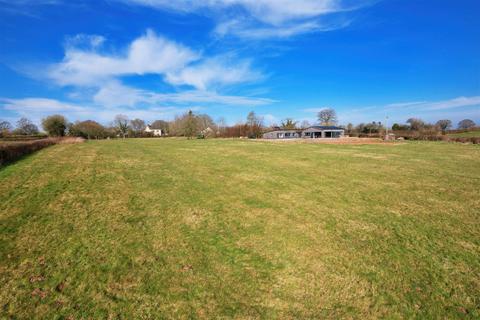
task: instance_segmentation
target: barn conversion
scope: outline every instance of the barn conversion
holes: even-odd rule
[[[266,139],[288,139],[301,138],[302,136],[302,131],[292,130],[275,130],[263,134],[263,138]]]
[[[339,138],[344,136],[344,129],[336,126],[312,126],[302,131],[302,138]]]
[[[283,130],[277,129],[263,134],[263,139],[295,139],[302,138],[306,139],[327,138],[340,138],[344,136],[344,129],[339,127],[333,126],[313,126],[303,130]]]

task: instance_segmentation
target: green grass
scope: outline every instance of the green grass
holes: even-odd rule
[[[460,133],[447,134],[449,135],[447,136],[454,137],[480,137],[480,130],[476,130],[478,131],[471,131]]]
[[[0,318],[32,319],[93,318],[149,319],[196,318],[278,319],[299,318],[384,318],[397,319],[480,318],[480,150],[479,146],[448,143],[419,142],[391,145],[356,145],[280,144],[248,141],[151,139],[147,140],[103,141],[50,147],[0,170]]]

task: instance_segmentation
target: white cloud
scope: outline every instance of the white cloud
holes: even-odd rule
[[[256,81],[264,77],[260,72],[252,70],[250,61],[241,61],[236,64],[228,57],[214,57],[206,60],[199,64],[190,66],[176,72],[167,73],[166,80],[168,82],[175,85],[189,85],[201,90],[207,90],[208,88],[220,86],[231,85],[240,83]]]
[[[178,0],[174,1],[164,0],[118,0],[126,3],[176,11],[183,13],[200,12],[206,12],[214,17],[219,22],[215,31],[217,35],[225,36],[231,34],[244,38],[284,38],[299,34],[316,31],[325,31],[345,27],[348,23],[339,23],[330,19],[332,14],[355,10],[379,0],[359,0],[355,6],[350,5],[344,0],[206,0],[202,1],[188,0]]]
[[[460,97],[437,101],[420,101],[392,103],[384,105],[372,106],[361,108],[350,108],[338,113],[339,118],[343,123],[352,122],[357,123],[361,122],[380,121],[385,121],[387,115],[390,118],[389,123],[397,122],[401,123],[405,122],[408,118],[415,117],[421,118],[427,121],[435,122],[441,119],[450,119],[455,122],[467,117],[471,117],[477,120],[480,115],[480,96],[474,96],[470,97]]]
[[[264,120],[264,124],[268,126],[274,125],[278,125],[280,122],[280,120],[275,116],[271,114],[264,114],[259,116]]]
[[[156,35],[153,31],[149,30],[145,35],[133,41],[128,48],[126,54],[113,54],[99,53],[97,49],[99,45],[103,42],[102,38],[94,37],[90,38],[91,49],[79,48],[69,43],[66,48],[65,58],[61,63],[53,65],[50,70],[49,75],[56,82],[61,85],[93,86],[115,77],[130,75],[163,74],[169,72],[173,72],[184,67],[191,62],[198,59],[198,54],[194,52],[190,49],[167,39]]]
[[[0,98],[0,103],[5,110],[14,111],[26,115],[37,112],[53,112],[76,111],[83,111],[84,108],[73,104],[61,102],[57,100],[41,98],[32,98],[16,99]]]
[[[422,101],[424,102],[418,102],[396,103],[387,105],[386,108],[390,109],[401,108],[414,108],[417,110],[445,110],[457,108],[462,107],[476,106],[480,106],[480,96],[475,96],[471,97],[460,97],[452,99],[434,102]]]
[[[176,86],[186,85],[201,90],[206,90],[241,83],[257,81],[264,78],[260,71],[253,71],[250,60],[242,60],[231,54],[207,58],[187,47],[157,35],[149,29],[146,34],[133,41],[128,47],[123,54],[107,53],[101,53],[101,47],[105,40],[102,36],[96,36],[78,35],[67,40],[65,56],[63,61],[50,67],[49,75],[57,84],[65,86],[70,85],[74,86],[95,87],[101,86],[105,83],[124,76],[153,74],[161,76],[167,82]]]
[[[192,104],[190,103],[201,104],[214,104],[244,106],[256,106],[270,104],[276,101],[270,99],[250,97],[226,95],[222,95],[215,92],[193,90],[174,93],[158,93],[129,87],[115,81],[113,81],[104,86],[94,95],[93,100],[96,105],[103,106],[110,108],[121,107],[128,107],[132,108],[144,105],[149,106],[153,106],[166,103],[177,105]]]
[[[279,38],[288,38],[295,35],[300,34],[318,31],[329,31],[345,27],[349,24],[348,20],[344,22],[330,25],[322,25],[317,21],[309,21],[280,26],[256,26],[243,20],[234,20],[218,24],[214,32],[221,37],[231,34],[241,38],[250,39]]]

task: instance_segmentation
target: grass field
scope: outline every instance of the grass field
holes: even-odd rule
[[[414,142],[392,145],[350,145],[274,144],[266,142],[215,140],[133,140],[103,141],[50,147],[0,170],[0,318],[32,319],[81,318],[157,319],[164,318],[235,318],[239,319],[274,318],[386,318],[397,319],[480,318],[480,146],[437,142]]]
[[[448,136],[453,137],[480,137],[480,130],[476,131],[471,131],[467,132],[459,133],[448,134]]]

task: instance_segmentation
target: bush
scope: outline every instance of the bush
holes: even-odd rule
[[[57,137],[64,136],[67,126],[67,122],[66,118],[61,115],[52,115],[42,120],[42,125],[44,130],[51,136],[55,136]]]
[[[0,143],[0,166],[1,166],[19,159],[22,157],[47,147],[55,144],[62,143],[74,143],[83,142],[83,139],[73,138],[47,138],[49,139],[44,139],[32,141],[17,142],[5,143],[4,144]]]

